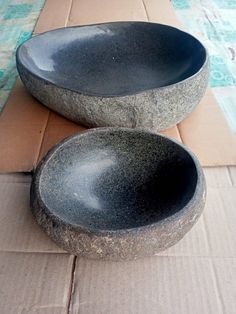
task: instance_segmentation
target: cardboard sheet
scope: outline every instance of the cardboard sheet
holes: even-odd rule
[[[0,198],[1,202],[0,209],[0,251],[17,252],[41,252],[60,253],[65,251],[61,249],[53,242],[49,238],[39,227],[32,216],[29,205],[29,199],[31,178],[30,174],[26,176],[22,175],[18,177],[15,173],[14,175],[0,175]]]
[[[165,251],[160,253],[153,257],[130,262],[110,262],[87,260],[80,258],[75,258],[65,253],[52,242],[35,223],[29,208],[29,190],[31,179],[30,174],[0,174],[0,257],[0,312],[4,314],[27,313],[57,314],[62,313],[138,314],[146,313],[181,314],[185,313],[222,314],[234,314],[236,301],[236,256],[235,225],[236,215],[235,211],[236,197],[236,167],[204,168],[208,189],[206,207],[202,216],[194,227],[179,243]]]
[[[35,165],[38,157],[49,115],[49,110],[43,106],[27,93],[20,80],[18,80],[0,117],[0,172],[18,172],[31,171],[34,164]]]
[[[71,309],[73,313],[87,314],[94,313],[106,314],[107,313],[118,314],[122,313],[127,314],[141,314],[145,313],[152,314],[160,313],[165,314],[181,314],[186,313],[197,314],[201,313],[206,314],[218,314],[223,313],[216,284],[211,260],[204,258],[197,258],[195,259],[182,256],[178,257],[160,256],[139,261],[123,263],[109,263],[85,260],[79,260],[76,267],[75,279],[76,285],[75,291],[72,297]],[[76,300],[79,294],[79,302]]]
[[[72,0],[46,0],[45,4],[37,23],[34,30],[33,35],[37,34],[57,28],[65,27],[67,24],[71,9],[72,4]]]
[[[67,136],[85,129],[52,112],[31,97],[23,87],[19,79],[0,118],[0,172],[10,172],[31,171],[50,148],[60,140]],[[115,0],[111,1],[105,0],[98,1],[86,0],[75,0],[61,1],[47,0],[35,28],[35,34],[59,27],[119,20],[146,20],[182,27],[176,17],[172,6],[168,0],[135,0],[121,1]],[[162,133],[178,139],[191,148],[204,166],[228,165],[236,165],[236,134],[232,133],[210,89],[199,106],[190,116],[176,127]]]
[[[132,1],[128,0],[101,0],[103,1],[97,0],[90,1],[84,0],[73,0],[71,12],[68,22],[67,26],[68,26],[99,23],[103,22],[112,21],[137,20],[146,21],[147,19],[143,3],[141,0]]]
[[[12,253],[0,252],[0,279],[1,283],[0,294],[0,310],[1,314],[31,313],[44,314],[66,314],[70,298],[71,272],[74,257],[67,254],[54,254]]]
[[[198,157],[202,165],[207,166],[221,166],[225,164],[231,165],[235,165],[236,159],[236,134],[232,133],[223,115],[219,106],[218,106],[211,90],[208,89],[205,96],[193,113],[179,124],[178,127],[183,143],[189,147]]]
[[[186,313],[197,314],[201,313],[208,314],[234,313],[236,304],[236,253],[235,230],[233,226],[235,221],[236,187],[231,185],[226,176],[224,188],[209,188],[205,212],[196,225],[178,244],[154,257],[136,261],[119,263],[94,261],[82,259],[77,259],[74,281],[74,291],[71,301],[72,312],[86,314],[93,313],[94,309],[99,313],[110,313],[115,314],[124,313],[131,314],[147,313],[180,314]]]
[[[236,167],[229,167],[229,176],[232,183],[232,184],[236,186]]]

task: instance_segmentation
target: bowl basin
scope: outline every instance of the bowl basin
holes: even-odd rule
[[[208,60],[206,50],[200,42],[192,36],[171,26],[144,22],[113,22],[109,23],[58,29],[33,37],[18,48],[16,60],[18,70],[23,82],[31,94],[45,105],[70,119],[88,126],[104,126],[145,127],[162,129],[174,125],[190,113],[203,96],[207,85],[208,77]]]
[[[36,219],[41,226],[56,243],[71,253],[91,258],[98,258],[114,260],[131,259],[155,254],[178,242],[194,224],[202,212],[205,201],[205,183],[203,174],[196,157],[183,146],[168,138],[154,133],[134,129],[116,128],[100,128],[78,134],[65,140],[53,148],[41,162],[38,167],[33,178],[31,189],[31,208]]]

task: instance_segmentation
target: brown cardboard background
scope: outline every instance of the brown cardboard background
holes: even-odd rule
[[[29,206],[30,190],[31,176],[29,175],[20,180],[18,179],[23,177],[22,176],[18,177],[13,175],[6,180],[4,176],[0,174],[0,198],[1,202],[0,219],[0,251],[11,252],[50,252],[59,253],[64,251],[51,241],[47,235],[40,229],[32,215]]]
[[[222,167],[220,168],[204,168],[208,189],[206,207],[202,216],[194,227],[179,243],[154,257],[128,262],[108,262],[76,258],[67,254],[56,246],[35,223],[29,208],[29,191],[31,179],[31,174],[0,174],[0,197],[1,201],[0,220],[0,314],[30,313],[55,314],[59,313],[106,314],[133,314],[151,313],[176,314],[192,313],[217,314],[233,314],[235,309],[236,301],[235,289],[236,275],[235,207],[236,201],[236,176],[235,167]]]
[[[165,314],[186,313],[197,314],[202,313],[206,314],[221,313],[221,305],[219,301],[219,295],[215,283],[215,279],[210,259],[200,258],[195,259],[182,256],[178,257],[160,256],[137,261],[124,263],[110,263],[86,260],[79,260],[76,266],[75,279],[76,284],[75,292],[72,298],[71,306],[75,313],[85,314],[94,313],[104,313],[121,314],[119,313],[140,314],[145,313],[152,314],[161,313]],[[80,295],[79,303],[77,298],[78,294]],[[91,284],[91,278],[93,278],[93,284]]]
[[[72,7],[67,26],[99,23],[108,21],[137,20],[146,21],[147,19],[143,3],[141,0],[132,1],[122,0],[101,0],[103,1],[97,0],[90,1],[82,0],[73,0]]]
[[[0,294],[0,310],[1,314],[35,313],[40,314],[66,314],[70,298],[71,273],[74,257],[67,254],[13,253],[0,252],[0,279],[1,283]]]
[[[213,166],[232,165],[236,165],[236,134],[232,133],[214,96],[210,88],[209,87],[204,97],[193,113],[179,124],[178,127],[183,143],[189,147],[196,154],[203,166]]]
[[[154,257],[144,259],[131,262],[124,262],[116,263],[77,259],[75,268],[74,283],[74,292],[72,296],[70,308],[76,313],[89,314],[96,309],[97,313],[110,313],[114,314],[123,313],[146,313],[181,314],[186,313],[197,314],[201,313],[208,314],[233,314],[236,303],[236,245],[233,225],[236,218],[234,212],[236,201],[236,187],[232,180],[235,176],[233,168],[204,168],[208,189],[207,204],[203,215],[194,227],[179,243]]]
[[[37,23],[34,30],[34,34],[38,34],[47,31],[57,28],[64,27],[66,26],[70,13],[73,0],[47,0],[44,5],[44,6]]]

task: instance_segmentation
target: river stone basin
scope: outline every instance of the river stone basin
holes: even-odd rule
[[[205,182],[202,170],[195,156],[182,145],[164,136],[136,129],[110,128],[99,128],[78,134],[63,141],[52,149],[40,163],[33,178],[31,189],[31,207],[36,220],[51,238],[61,247],[73,254],[90,258],[114,260],[128,260],[155,254],[175,244],[188,232],[198,219],[203,209],[205,202]]]
[[[88,126],[103,126],[138,127],[159,130],[171,127],[186,117],[200,101],[206,89],[208,80],[208,59],[206,50],[196,38],[178,29],[165,25],[143,22],[115,22],[103,24],[65,28],[50,31],[32,38],[23,44],[17,51],[17,66],[21,79],[30,93],[49,108],[78,123]]]

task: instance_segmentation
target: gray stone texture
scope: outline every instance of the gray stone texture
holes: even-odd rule
[[[155,254],[177,243],[192,227],[196,222],[201,214],[205,203],[205,179],[200,165],[196,158],[187,148],[175,141],[154,133],[136,129],[112,128],[91,129],[63,141],[50,151],[46,157],[40,163],[34,175],[31,190],[31,205],[32,211],[38,223],[55,242],[70,253],[89,258],[113,260],[130,260]]]
[[[153,129],[158,131],[174,126],[190,114],[202,98],[207,87],[209,71],[208,64],[208,56],[205,48],[198,40],[189,34],[167,25],[143,22],[114,22],[109,23],[58,29],[33,37],[18,48],[16,56],[17,67],[22,81],[30,93],[46,106],[73,121],[89,127],[104,127],[108,126]]]
[[[71,120],[80,124],[90,127],[103,127],[108,126],[153,129],[159,131],[174,126],[188,116],[198,104],[202,98],[207,88],[209,71],[208,66],[208,62],[206,62],[201,70],[193,76],[181,82],[168,86],[146,91],[138,94],[116,97],[100,97],[83,95],[77,92],[62,88],[45,81],[33,75],[25,68],[18,64],[18,70],[24,84],[30,93],[41,102],[51,109]]]

